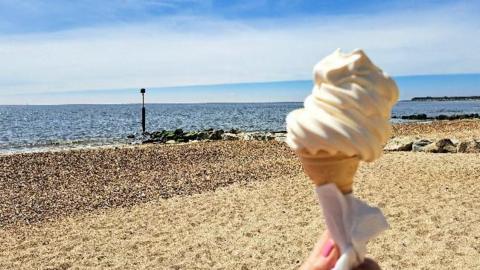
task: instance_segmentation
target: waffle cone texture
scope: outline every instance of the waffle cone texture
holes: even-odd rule
[[[343,194],[350,194],[353,190],[353,180],[359,164],[360,159],[356,156],[352,157],[341,155],[328,156],[324,155],[306,155],[298,154],[299,157],[302,163],[304,171],[316,186],[319,186],[330,183],[334,183]]]

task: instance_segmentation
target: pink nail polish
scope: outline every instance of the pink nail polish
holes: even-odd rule
[[[328,257],[328,256],[333,249],[334,245],[334,243],[330,238],[327,243],[325,245],[322,251],[322,256],[324,257]]]

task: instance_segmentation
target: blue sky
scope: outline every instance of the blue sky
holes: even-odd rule
[[[0,14],[2,18],[0,29],[1,33],[25,33],[58,31],[84,27],[95,27],[116,24],[150,22],[162,17],[183,16],[192,16],[243,20],[281,18],[289,17],[293,19],[300,17],[360,15],[367,14],[379,14],[392,9],[416,10],[447,5],[456,1],[434,1],[430,0],[416,1],[409,0],[397,1],[385,1],[319,0],[302,1],[296,0],[224,0],[220,1],[198,0],[111,0],[107,1],[89,0],[1,0],[0,5]]]
[[[414,1],[410,0],[392,1],[376,1],[366,0],[362,1],[342,0],[312,0],[308,1],[290,0],[225,0],[221,1],[195,0],[111,0],[107,1],[89,0],[72,1],[68,0],[1,0],[0,5],[0,14],[2,18],[0,29],[1,33],[23,33],[61,31],[76,28],[128,23],[139,23],[153,21],[161,17],[184,16],[192,16],[241,20],[283,18],[288,17],[296,20],[300,17],[357,15],[372,14],[378,14],[394,9],[413,10],[440,7],[458,1],[443,1],[433,0]]]
[[[123,103],[136,102],[133,92],[140,87],[153,88],[179,86],[234,84],[230,86],[176,88],[163,88],[155,101],[179,102],[278,101],[300,101],[309,90],[312,66],[339,46],[346,51],[363,47],[374,62],[399,80],[403,100],[415,95],[442,95],[446,93],[470,95],[477,92],[478,76],[416,76],[428,74],[480,74],[480,53],[475,52],[480,46],[480,1],[348,1],[344,0],[330,1],[280,1],[130,0],[105,1],[89,0],[68,1],[52,0],[0,0],[0,104],[111,103]],[[240,82],[294,81],[287,83],[255,84],[241,85]]]

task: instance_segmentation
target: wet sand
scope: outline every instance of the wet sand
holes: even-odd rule
[[[311,186],[301,170],[300,164],[287,147],[277,142],[207,142],[187,145],[156,145],[144,147],[69,151],[65,152],[12,155],[0,157],[0,269],[293,269],[299,265],[324,227],[320,210],[315,200]],[[383,209],[392,228],[368,245],[370,256],[378,260],[384,269],[480,269],[480,205],[479,194],[480,154],[432,154],[407,152],[403,153],[387,153],[377,162],[362,165],[356,177],[355,191],[358,196]],[[441,130],[427,125],[422,132],[419,127],[404,128],[400,136],[415,132],[443,136],[476,136],[475,124],[466,130],[464,121],[459,121],[458,128]]]

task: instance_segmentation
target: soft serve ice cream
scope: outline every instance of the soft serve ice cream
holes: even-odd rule
[[[350,53],[343,53],[338,49],[317,64],[314,69],[314,76],[315,84],[311,95],[307,97],[304,103],[305,108],[291,112],[287,118],[287,144],[297,152],[307,152],[313,155],[322,154],[335,155],[339,153],[349,156],[356,156],[365,161],[373,161],[381,155],[383,146],[391,135],[391,127],[389,123],[391,109],[398,99],[398,89],[394,81],[385,73],[373,64],[362,50],[356,50]]]
[[[314,69],[314,85],[312,93],[306,98],[303,109],[293,111],[287,117],[287,142],[300,158],[305,172],[316,186],[315,191],[322,207],[328,229],[341,251],[341,255],[333,270],[349,270],[359,265],[365,258],[367,241],[389,227],[380,209],[370,206],[353,196],[353,179],[360,161],[372,161],[380,157],[383,146],[391,135],[390,116],[391,110],[398,98],[398,89],[394,81],[385,73],[373,64],[362,50],[355,50],[350,53],[343,53],[338,50],[318,63]]]

